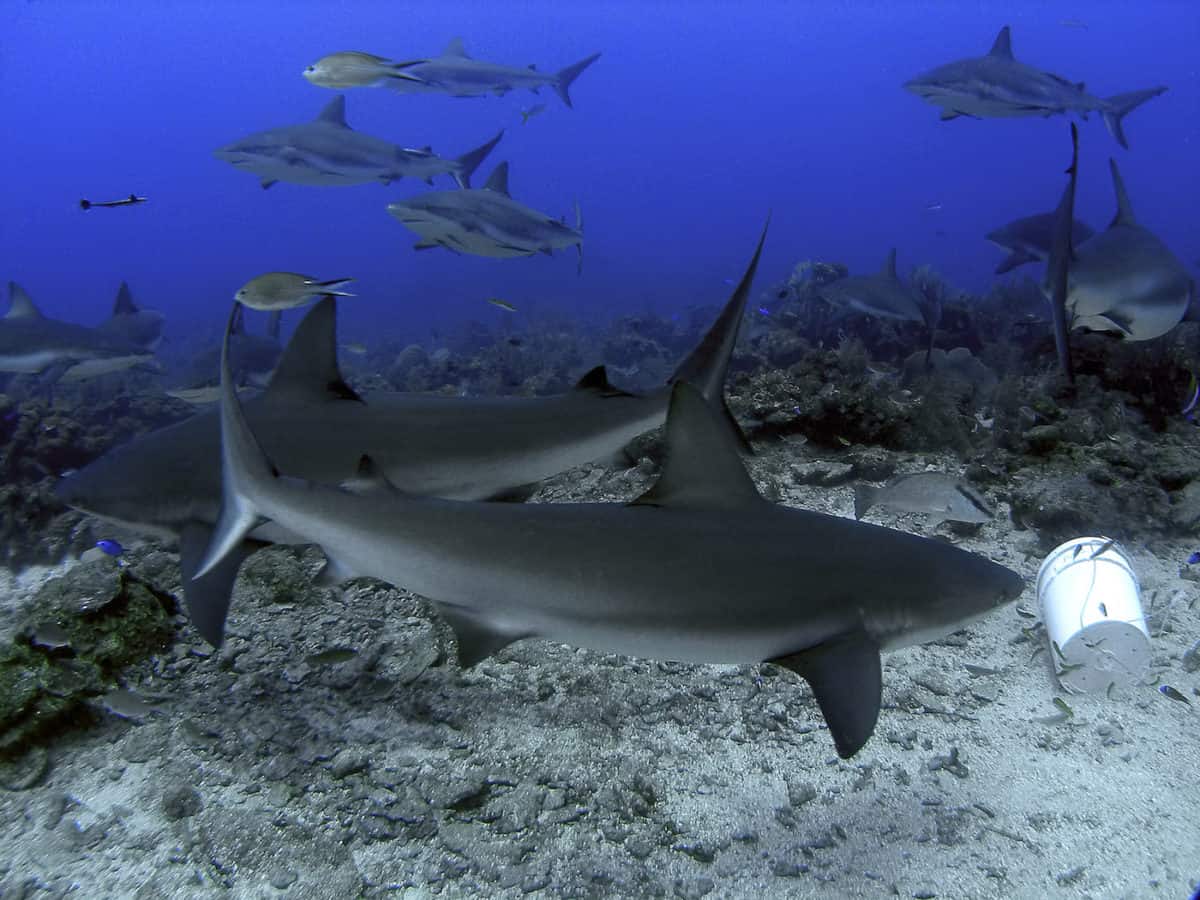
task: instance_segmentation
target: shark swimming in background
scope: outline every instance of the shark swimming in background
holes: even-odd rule
[[[569,89],[574,80],[601,55],[596,53],[555,73],[544,74],[531,65],[527,67],[514,67],[473,59],[466,52],[461,38],[454,38],[439,57],[402,61],[396,61],[367,53],[348,51],[327,55],[305,69],[303,75],[309,82],[319,86],[337,89],[357,87],[382,87],[401,93],[439,93],[456,97],[501,96],[515,89],[528,89],[536,93],[542,87],[552,87],[568,108],[572,107]]]
[[[567,394],[545,397],[456,397],[382,392],[361,398],[345,384],[337,364],[336,303],[331,297],[317,303],[299,324],[264,394],[247,401],[246,412],[272,457],[288,471],[321,483],[338,483],[353,476],[362,453],[369,453],[380,471],[403,491],[462,500],[523,499],[537,482],[581,464],[620,457],[631,439],[662,424],[670,399],[669,386],[639,396],[610,385],[603,366],[592,370]],[[300,542],[306,539],[270,523],[249,535],[229,561],[200,580],[194,577],[201,554],[208,542],[220,508],[220,423],[212,411],[134,439],[61,480],[55,491],[62,502],[80,510],[161,537],[180,539],[185,600],[194,626],[214,646],[222,642],[233,582],[242,559],[267,542]],[[723,397],[725,378],[762,248],[761,239],[751,262],[709,331],[677,368],[671,381],[686,380],[695,385],[736,431]],[[236,312],[229,342],[229,367],[234,378],[235,334],[239,316]]]
[[[0,372],[40,375],[43,384],[50,386],[70,374],[70,381],[91,378],[153,364],[153,350],[125,338],[116,327],[92,328],[49,318],[43,315],[23,288],[14,282],[9,282],[10,306],[8,313],[0,321]]]
[[[282,311],[276,310],[267,315],[265,334],[257,334],[246,329],[244,311],[238,314],[230,338],[233,373],[239,386],[261,389],[265,388],[284,351],[280,338]],[[181,391],[192,392],[207,386],[214,386],[219,381],[221,345],[207,348],[193,360],[184,379]],[[214,394],[206,402],[215,402],[217,398]]]
[[[508,162],[501,162],[481,189],[429,192],[387,205],[387,212],[422,238],[413,247],[418,250],[441,247],[457,252],[496,258],[525,257],[575,246],[582,266],[582,217],[577,203],[575,228],[512,200],[508,186]]]
[[[904,88],[940,108],[943,121],[965,116],[976,118],[1039,116],[1078,112],[1085,118],[1089,112],[1099,112],[1109,131],[1122,147],[1129,149],[1122,125],[1125,116],[1147,101],[1165,92],[1167,88],[1163,86],[1102,98],[1088,94],[1083,83],[1077,83],[1016,60],[1012,52],[1010,29],[1006,24],[999,32],[988,54],[956,61],[937,67],[906,82]]]
[[[1191,314],[1197,287],[1186,267],[1157,236],[1137,222],[1116,162],[1110,158],[1110,169],[1118,209],[1108,228],[1075,248],[1073,241],[1073,214],[1078,172],[1077,130],[1072,126],[1073,155],[1068,184],[1056,212],[1054,240],[1048,260],[1043,290],[1051,302],[1060,366],[1067,377],[1072,377],[1068,332],[1075,328],[1112,333],[1125,340],[1138,341],[1150,340],[1165,334]]]
[[[1052,245],[1056,220],[1055,211],[1016,219],[988,233],[984,238],[1009,253],[997,266],[994,273],[1003,274],[1028,263],[1048,260]],[[1073,246],[1078,246],[1095,235],[1095,230],[1082,220],[1074,219],[1071,236]]]
[[[822,286],[817,293],[829,303],[880,318],[926,323],[931,315],[914,290],[898,278],[896,266],[896,249],[892,248],[880,271],[870,275],[846,276]]]
[[[329,560],[328,581],[370,575],[432,599],[457,635],[460,664],[466,667],[525,637],[654,659],[723,664],[772,662],[799,674],[810,684],[840,757],[853,757],[873,734],[882,702],[881,651],[939,638],[1021,596],[1024,582],[1017,572],[945,543],[848,519],[771,504],[760,495],[741,462],[736,432],[686,380],[673,385],[666,420],[666,461],[655,485],[630,504],[604,503],[491,504],[414,496],[392,485],[368,455],[362,458],[357,476],[341,486],[298,480],[264,454],[236,397],[226,365],[221,400],[223,499],[219,522],[198,569],[199,576],[240,556],[240,546],[265,518],[320,545]]]
[[[404,148],[351,129],[345,120],[345,97],[340,95],[328,103],[313,121],[258,132],[216,149],[213,156],[260,177],[262,188],[269,188],[279,181],[318,186],[352,185],[373,182],[388,184],[402,178],[416,178],[431,184],[434,177],[448,174],[464,189],[470,187],[470,177],[503,136],[503,131],[481,146],[455,159],[437,157],[429,147],[418,149]]]
[[[139,308],[134,302],[128,284],[122,281],[119,287],[111,317],[98,326],[98,330],[117,338],[142,347],[150,351],[155,351],[161,343],[165,317],[160,311]]]

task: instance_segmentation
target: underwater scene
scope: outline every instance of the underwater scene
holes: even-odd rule
[[[1194,2],[465,2],[5,0],[0,6],[0,91],[7,117],[0,285],[0,898],[1186,898],[1200,896],[1200,115],[1200,9]]]

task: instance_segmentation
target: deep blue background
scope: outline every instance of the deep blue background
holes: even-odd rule
[[[1011,23],[1016,58],[1080,81],[1099,96],[1164,84],[1171,90],[1128,117],[1129,152],[1120,149],[1095,115],[1083,126],[1079,215],[1101,228],[1114,211],[1105,159],[1113,154],[1121,163],[1137,214],[1191,266],[1200,256],[1196,209],[1200,194],[1200,7],[1192,0],[1128,3],[600,3],[71,2],[4,0],[0,4],[0,98],[4,114],[0,280],[19,280],[48,313],[94,323],[106,316],[119,280],[128,278],[139,302],[166,311],[175,334],[196,323],[215,332],[238,285],[267,269],[291,269],[323,277],[355,276],[359,298],[343,305],[346,336],[359,339],[394,328],[410,334],[470,317],[492,320],[506,315],[483,303],[487,297],[588,318],[651,308],[664,312],[721,300],[744,265],[767,210],[775,217],[758,287],[782,278],[802,258],[841,260],[854,271],[875,270],[895,243],[902,271],[927,261],[964,289],[984,290],[999,256],[980,236],[1012,217],[1051,209],[1061,192],[1069,150],[1065,118],[938,122],[938,111],[899,87],[907,78],[939,63],[986,52],[1001,24]],[[508,134],[476,178],[508,158],[514,198],[557,216],[581,203],[587,235],[583,276],[576,277],[574,254],[496,261],[410,248],[416,238],[383,212],[386,203],[425,189],[419,182],[325,188],[281,184],[263,192],[255,178],[212,158],[211,149],[250,132],[309,119],[335,94],[304,81],[302,68],[328,52],[355,49],[403,59],[437,54],[457,34],[477,58],[553,71],[599,49],[604,56],[573,85],[574,112],[549,91],[476,99],[397,95],[371,88],[347,92],[348,120],[358,131],[456,156],[506,126]],[[133,191],[152,199],[142,207],[81,212],[79,198],[116,199]],[[517,110],[542,100],[548,110],[522,127]]]

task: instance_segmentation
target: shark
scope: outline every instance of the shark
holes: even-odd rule
[[[1075,248],[1073,238],[1073,212],[1078,174],[1077,130],[1072,128],[1073,158],[1068,183],[1056,213],[1054,240],[1048,262],[1043,290],[1051,302],[1061,369],[1070,377],[1071,367],[1067,331],[1077,329],[1107,332],[1127,341],[1149,341],[1166,333],[1194,313],[1196,285],[1184,263],[1152,232],[1138,222],[1115,158],[1109,161],[1117,208],[1108,228]]]
[[[336,89],[361,86],[382,87],[401,93],[437,93],[456,97],[501,96],[515,89],[527,89],[537,93],[541,87],[551,87],[569,109],[574,107],[568,90],[577,77],[600,57],[601,53],[595,53],[555,73],[548,74],[538,71],[535,66],[515,67],[477,60],[469,56],[461,38],[453,38],[439,57],[396,61],[373,55],[354,51],[331,54],[306,67],[302,75],[312,84]]]
[[[880,318],[925,323],[928,316],[915,292],[898,278],[896,266],[896,249],[892,248],[880,271],[872,275],[846,276],[821,287],[819,295],[829,303]]]
[[[257,175],[264,190],[281,181],[307,185],[332,186],[379,182],[386,185],[402,178],[416,178],[431,184],[434,177],[448,174],[464,189],[470,187],[470,177],[503,136],[503,130],[487,142],[455,159],[437,157],[430,147],[415,149],[401,147],[350,128],[346,121],[344,95],[339,95],[325,105],[313,121],[258,132],[216,149],[213,155],[237,168]]]
[[[904,88],[940,108],[943,121],[964,116],[978,118],[1041,116],[1078,112],[1086,119],[1088,112],[1098,112],[1112,136],[1127,150],[1128,144],[1123,128],[1124,117],[1147,101],[1168,90],[1163,86],[1101,98],[1089,94],[1082,82],[1075,82],[1016,60],[1012,51],[1010,27],[1006,24],[998,34],[988,54],[956,61],[937,67],[906,82]]]
[[[244,307],[240,307],[230,338],[233,370],[239,385],[262,390],[266,387],[284,351],[280,338],[282,311],[276,310],[268,314],[265,334],[258,334],[248,331],[245,324]],[[206,386],[215,386],[219,379],[221,344],[203,350],[191,363],[182,391],[189,395]],[[205,402],[215,402],[218,397],[214,394]]]
[[[10,309],[0,323],[0,372],[40,375],[43,384],[52,385],[70,373],[72,380],[96,377],[154,363],[151,350],[103,327],[93,328],[50,318],[44,315],[23,288],[14,282],[9,282]]]
[[[265,441],[269,454],[289,471],[317,482],[334,483],[353,477],[361,454],[369,453],[382,473],[403,491],[466,500],[523,500],[538,481],[595,460],[620,460],[630,440],[663,424],[671,397],[668,386],[637,395],[611,385],[603,365],[589,370],[569,393],[545,397],[456,397],[401,393],[356,394],[345,382],[337,363],[336,300],[327,297],[313,306],[296,329],[264,393],[247,401],[244,411]],[[249,535],[229,561],[198,579],[195,570],[218,517],[221,495],[219,415],[212,410],[132,440],[60,480],[55,489],[63,504],[166,540],[179,540],[185,602],[195,628],[211,644],[220,646],[239,561],[268,542],[300,543],[305,538],[269,523]],[[750,264],[707,333],[678,366],[672,379],[692,382],[735,430],[722,390],[762,248],[761,239]],[[236,314],[227,344],[232,377],[238,319]]]
[[[1003,274],[1028,263],[1047,261],[1052,245],[1056,219],[1054,210],[1046,213],[1023,217],[1012,221],[988,233],[984,238],[1009,254],[996,266],[995,274]],[[1071,238],[1074,246],[1080,245],[1095,234],[1095,230],[1085,222],[1075,218],[1072,227]]]
[[[122,280],[115,300],[112,315],[98,327],[99,330],[120,339],[145,348],[150,351],[156,351],[161,343],[165,316],[159,311],[139,308],[135,303],[127,283]]]
[[[509,164],[503,161],[494,169],[482,189],[430,192],[387,205],[387,212],[421,237],[413,249],[421,250],[440,246],[455,252],[497,258],[527,257],[538,253],[552,254],[554,250],[575,246],[582,266],[582,217],[577,203],[575,228],[512,200],[508,184]]]
[[[775,505],[763,499],[744,467],[734,431],[697,389],[683,380],[672,386],[666,421],[666,462],[656,483],[632,503],[490,504],[411,495],[387,481],[369,456],[362,457],[356,477],[336,486],[297,479],[267,456],[242,410],[226,365],[221,400],[223,498],[220,519],[198,568],[199,577],[237,557],[243,539],[266,519],[317,542],[330,560],[329,582],[368,575],[429,597],[456,633],[460,665],[469,667],[515,641],[533,638],[652,659],[719,664],[775,663],[801,676],[810,685],[840,757],[851,758],[870,740],[881,711],[883,651],[939,638],[1019,597],[1025,585],[1019,574],[986,558],[935,540],[821,513]]]

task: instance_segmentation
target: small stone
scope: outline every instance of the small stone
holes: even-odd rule
[[[355,749],[344,749],[335,756],[331,763],[331,773],[334,778],[341,779],[353,774],[365,771],[368,766],[368,760],[365,754]]]
[[[203,806],[200,796],[195,789],[187,785],[180,785],[167,790],[164,794],[161,806],[164,815],[171,820],[178,820],[190,817],[200,812]]]
[[[298,877],[297,873],[288,869],[277,869],[271,875],[269,879],[271,886],[279,890],[285,890],[297,881]]]

